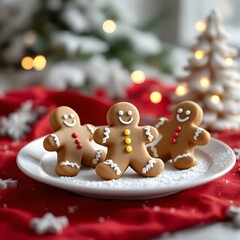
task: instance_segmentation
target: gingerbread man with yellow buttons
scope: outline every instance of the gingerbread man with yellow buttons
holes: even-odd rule
[[[96,130],[94,134],[94,139],[97,143],[107,147],[108,150],[106,160],[96,166],[96,171],[99,176],[107,180],[120,178],[129,166],[140,175],[146,177],[152,177],[156,176],[162,172],[164,168],[164,164],[162,160],[158,158],[154,158],[150,156],[145,145],[146,144],[153,141],[158,136],[158,132],[154,127],[148,126],[138,126],[140,118],[138,110],[134,105],[127,102],[120,102],[113,105],[108,111],[107,116],[108,127],[101,127]]]
[[[203,112],[200,106],[194,102],[190,101],[185,101],[178,104],[175,108],[172,115],[172,120],[165,118],[159,118],[156,123],[155,126],[158,130],[161,136],[159,142],[153,145],[148,148],[150,154],[154,157],[159,157],[166,161],[172,159],[175,168],[180,169],[187,169],[192,167],[196,165],[197,161],[194,155],[194,147],[197,145],[204,145],[208,143],[210,139],[210,135],[205,129],[198,127],[202,121],[203,116]]]
[[[43,144],[44,148],[48,151],[57,151],[57,162],[55,170],[58,175],[63,176],[75,176],[80,170],[81,164],[88,167],[94,167],[106,157],[106,153],[101,150],[95,150],[90,142],[92,140],[95,127],[92,125],[88,124],[81,126],[78,114],[74,110],[66,106],[62,106],[57,108],[51,113],[50,120],[50,124],[55,132],[51,134],[45,138]]]

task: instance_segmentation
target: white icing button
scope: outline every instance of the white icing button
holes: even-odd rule
[[[69,117],[73,119],[74,118],[74,114],[70,114]]]

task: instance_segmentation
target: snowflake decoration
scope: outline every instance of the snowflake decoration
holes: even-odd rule
[[[47,213],[41,218],[33,218],[30,222],[30,228],[34,230],[39,235],[41,235],[45,233],[60,233],[63,229],[64,228],[68,226],[69,222],[66,216],[56,217],[51,213]]]
[[[8,136],[15,140],[23,139],[26,135],[27,133],[31,131],[31,129],[30,125],[34,123],[38,118],[41,115],[45,112],[46,112],[46,108],[44,107],[33,107],[33,102],[29,100],[21,104],[20,108],[15,111],[11,113],[10,113],[8,117],[1,117],[0,120],[0,135],[3,136]]]
[[[16,180],[14,180],[10,178],[8,179],[0,179],[0,189],[3,189],[14,188],[18,186],[18,181]]]
[[[236,156],[236,160],[239,160],[240,158],[240,148],[234,148],[233,150]]]
[[[232,217],[232,220],[234,224],[236,227],[240,227],[240,207],[237,207],[232,205],[228,208],[227,213],[227,214],[231,219]]]

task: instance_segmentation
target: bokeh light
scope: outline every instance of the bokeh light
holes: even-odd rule
[[[210,86],[210,82],[208,78],[206,77],[204,77],[200,79],[200,85],[204,88],[208,88]]]
[[[150,94],[150,98],[151,102],[156,104],[161,102],[162,98],[162,96],[160,92],[155,91]]]
[[[135,70],[137,71],[133,71],[131,75],[131,79],[133,83],[134,82],[136,84],[140,84],[144,82],[146,78],[145,74],[144,72],[140,70]]]
[[[112,20],[109,19],[109,20],[104,21],[103,25],[102,26],[103,31],[107,33],[113,33],[116,29],[116,23]]]
[[[33,58],[29,56],[24,57],[21,61],[21,65],[23,69],[28,70],[32,69],[33,67]]]
[[[175,91],[175,94],[179,96],[183,96],[187,94],[188,90],[186,86],[181,85],[177,87]]]
[[[33,61],[33,65],[34,69],[40,71],[44,69],[46,65],[47,62],[45,57],[43,55],[39,55],[35,57]]]
[[[195,25],[195,29],[200,32],[204,32],[202,31],[206,30],[206,28],[207,26],[205,21],[201,20],[200,20],[196,22]]]
[[[210,97],[210,101],[214,104],[218,104],[220,101],[220,97],[217,95],[213,95]]]

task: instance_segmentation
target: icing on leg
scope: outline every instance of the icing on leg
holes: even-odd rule
[[[151,158],[145,166],[146,167],[142,168],[142,173],[145,174],[151,169],[153,168],[155,163],[156,163],[156,160],[153,158]]]
[[[172,158],[173,164],[175,168],[183,170],[184,169],[188,169],[196,165],[197,162],[193,155],[190,153],[182,153],[184,154],[180,154],[176,156],[176,155]]]
[[[69,167],[80,169],[80,166],[75,162],[70,162],[67,160],[62,162],[61,161],[60,166],[71,166]]]
[[[115,163],[110,159],[107,160],[103,162],[103,163],[109,166],[115,171],[116,175],[120,175],[122,173],[120,169],[116,163]]]
[[[189,156],[191,156],[191,154],[189,153],[186,153],[179,155],[174,158],[173,161],[174,163],[178,161],[180,159],[185,158]]]

